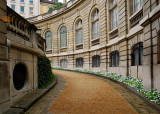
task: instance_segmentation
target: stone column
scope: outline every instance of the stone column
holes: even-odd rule
[[[0,113],[2,113],[9,109],[10,105],[10,87],[9,70],[9,65],[8,54],[7,39],[6,35],[7,31],[7,27],[5,23],[7,14],[7,4],[6,0],[0,0],[0,29]]]

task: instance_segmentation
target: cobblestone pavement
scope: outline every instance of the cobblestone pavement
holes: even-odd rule
[[[48,113],[61,114],[134,114],[138,113],[149,114],[149,113],[154,114],[158,114],[158,112],[152,108],[138,97],[128,91],[127,90],[116,83],[106,79],[100,78],[86,74],[71,72],[67,71],[53,70],[54,73],[60,75],[58,78],[58,84],[47,94],[28,111],[27,114],[44,114]]]

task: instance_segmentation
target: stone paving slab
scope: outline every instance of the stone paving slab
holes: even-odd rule
[[[56,84],[58,80],[56,76],[55,77],[54,82],[46,88],[44,89],[38,89],[33,91],[29,93],[24,96],[14,104],[12,105],[10,109],[6,112],[4,113],[7,114],[18,114],[23,113],[29,109],[31,107],[42,97],[50,91]]]

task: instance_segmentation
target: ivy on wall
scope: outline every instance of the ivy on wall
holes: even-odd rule
[[[53,82],[54,76],[52,72],[51,63],[51,61],[45,56],[38,56],[38,88],[45,88],[50,84]]]

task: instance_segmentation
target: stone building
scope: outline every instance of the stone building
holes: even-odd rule
[[[34,16],[36,16],[40,14],[40,0],[7,0],[7,5],[12,9],[22,16],[22,17],[27,18]]]
[[[144,87],[147,89],[151,89],[154,88],[160,90],[160,40],[160,0],[72,0],[61,8],[45,14],[34,17],[28,19],[31,23],[35,24],[41,30],[41,34],[46,40],[47,46],[46,53],[52,62],[52,66],[59,66],[69,68],[79,68],[93,70],[99,70],[107,72],[112,72],[128,76],[130,75],[136,78],[143,80]]]
[[[40,14],[47,13],[50,7],[52,7],[59,2],[57,1],[59,0],[40,0]]]
[[[7,3],[6,0],[0,0],[1,4],[0,5],[0,54],[0,113],[2,113],[9,109],[10,106],[19,99],[27,93],[33,90],[37,89],[38,85],[37,62],[37,55],[44,55],[45,45],[45,41],[40,35],[36,33],[37,27],[32,24],[31,24],[26,20],[14,11],[11,8],[7,7]]]

